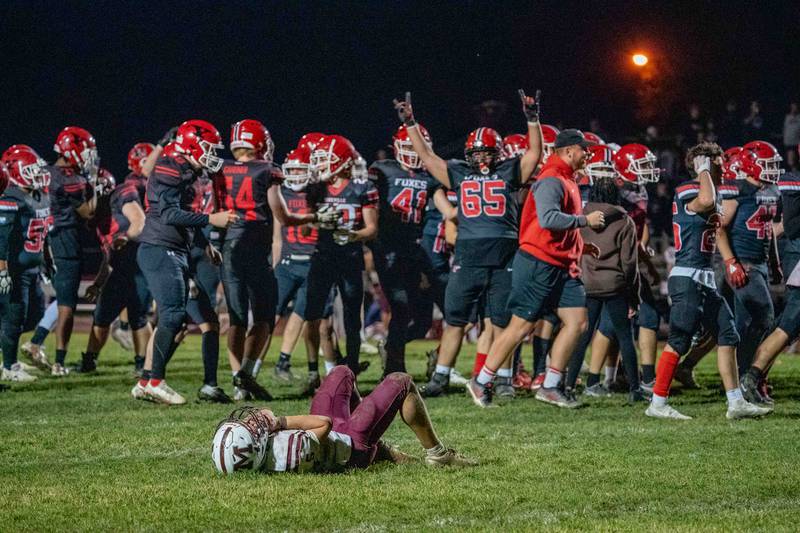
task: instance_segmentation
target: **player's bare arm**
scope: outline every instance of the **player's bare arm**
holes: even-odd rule
[[[135,202],[128,202],[123,206],[122,211],[123,213],[130,223],[130,225],[126,233],[128,239],[134,240],[138,238],[142,231],[145,223],[145,214],[140,205]]]
[[[446,221],[457,219],[457,209],[447,198],[447,193],[442,189],[437,189],[434,195],[434,205]]]
[[[428,172],[436,179],[446,187],[451,188],[448,174],[446,161],[435,154],[432,148],[424,139],[417,125],[413,112],[411,101],[411,92],[406,92],[405,101],[394,100],[394,106],[402,123],[406,125],[414,151],[418,154]]]
[[[362,212],[364,228],[352,232],[351,241],[367,242],[378,236],[378,210],[373,207],[365,207]]]

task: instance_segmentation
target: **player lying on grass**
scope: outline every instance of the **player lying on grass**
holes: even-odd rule
[[[346,366],[337,366],[327,376],[313,399],[309,415],[277,417],[271,410],[246,407],[236,410],[217,427],[212,444],[212,459],[218,472],[228,475],[238,470],[256,470],[268,472],[329,472],[352,468],[364,468],[381,459],[401,463],[414,461],[412,457],[386,445],[380,439],[399,412],[404,423],[410,427],[426,452],[425,463],[431,466],[473,466],[477,463],[444,446],[434,430],[423,400],[409,374],[396,372],[390,374],[367,396],[362,400],[355,386],[355,374]]]

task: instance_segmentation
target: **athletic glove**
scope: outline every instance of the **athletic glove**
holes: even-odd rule
[[[0,295],[6,295],[10,293],[12,289],[13,284],[12,279],[7,269],[0,272]]]
[[[749,281],[748,275],[743,265],[739,262],[737,258],[733,257],[732,258],[725,260],[725,273],[726,279],[729,285],[734,288],[737,289],[744,287]]]
[[[355,241],[355,234],[353,231],[345,229],[338,229],[333,234],[333,238],[335,243],[341,246],[343,246]]]
[[[339,218],[339,213],[332,205],[323,205],[314,215],[314,222],[318,223],[321,228],[326,229],[334,229]]]
[[[696,174],[699,175],[704,171],[710,172],[711,164],[711,159],[707,156],[702,155],[696,156],[693,160],[693,166]]]
[[[401,122],[408,127],[416,125],[416,122],[414,118],[410,92],[406,92],[404,101],[393,100],[394,106],[398,114],[398,116]]]
[[[522,102],[522,109],[528,123],[539,123],[540,105],[541,91],[537,89],[534,97],[526,96],[526,95],[523,89],[519,89],[518,92]]]

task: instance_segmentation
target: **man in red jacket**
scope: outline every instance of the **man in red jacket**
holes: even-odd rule
[[[486,362],[479,375],[468,383],[467,390],[476,405],[486,407],[491,404],[492,386],[495,372],[523,339],[533,331],[536,321],[548,310],[555,309],[563,324],[561,333],[556,337],[551,354],[551,365],[547,372],[544,385],[537,393],[536,399],[563,407],[577,407],[577,402],[564,395],[559,386],[563,372],[578,339],[586,327],[585,293],[579,275],[578,261],[585,249],[579,230],[583,226],[598,228],[604,225],[603,212],[597,211],[584,216],[578,187],[573,172],[584,167],[589,143],[577,129],[566,129],[558,135],[555,142],[555,154],[547,160],[531,190],[533,201],[526,202],[522,214],[519,239],[520,247],[513,261],[512,289],[508,304],[512,317],[508,327],[493,342]]]

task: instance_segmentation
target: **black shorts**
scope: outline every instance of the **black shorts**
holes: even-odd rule
[[[789,337],[789,342],[791,342],[800,336],[800,288],[791,286],[786,286],[785,301],[785,306],[778,320],[778,327],[784,331]]]
[[[709,288],[686,276],[671,276],[668,281],[668,288],[671,301],[670,318],[670,331],[668,339],[669,345],[681,356],[686,355],[691,347],[692,338],[699,330],[701,326],[707,331],[716,336],[718,346],[736,346],[739,342],[739,336],[735,330],[734,318],[729,306],[716,289]]]
[[[510,319],[510,315],[507,306],[512,283],[512,258],[503,266],[464,266],[454,265],[449,278],[445,294],[445,320],[447,324],[460,327],[464,326],[477,320],[480,313],[480,302],[483,301],[483,316],[489,318],[494,325],[500,327],[506,327]]]
[[[364,299],[363,276],[364,267],[363,255],[360,250],[354,254],[347,252],[341,254],[317,253],[312,256],[307,282],[307,301],[305,319],[311,321],[327,318],[332,310],[331,290],[338,287],[345,313],[353,317],[358,315],[360,324],[360,314]]]
[[[571,277],[567,270],[542,261],[523,250],[519,250],[514,259],[511,295],[508,302],[509,311],[513,314],[530,322],[535,322],[549,313],[561,308],[585,307],[586,295],[581,279]]]
[[[223,249],[223,264],[221,272],[231,325],[244,326],[248,324],[248,311],[252,312],[253,321],[260,323],[267,322],[270,326],[274,323],[277,293],[277,287],[275,277],[265,249],[245,240],[226,240]]]
[[[129,243],[124,250],[115,253],[123,253],[114,263],[113,269],[100,294],[93,315],[94,324],[101,327],[108,327],[119,315],[123,309],[127,309],[130,326],[134,330],[142,329],[147,323],[147,314],[152,301],[146,279],[136,261],[136,254],[137,244]]]
[[[292,305],[292,311],[302,318],[305,318],[307,299],[307,279],[310,266],[310,260],[293,260],[289,258],[284,258],[277,265],[274,272],[277,284],[277,302],[275,312],[277,316],[285,316],[289,310],[290,302]]]

